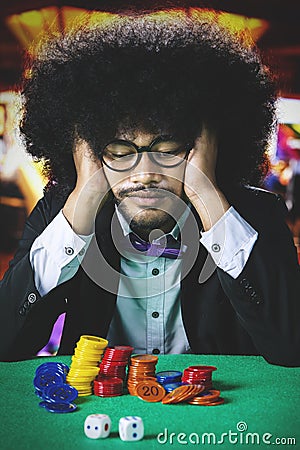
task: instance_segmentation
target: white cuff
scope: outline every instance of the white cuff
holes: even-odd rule
[[[249,223],[245,221],[233,207],[230,207],[214,226],[210,230],[201,233],[201,237],[200,241],[211,255],[216,265],[234,278],[237,278],[242,271],[250,255],[255,242],[257,240],[258,234]]]
[[[34,273],[35,284],[37,289],[42,296],[46,295],[49,291],[58,285],[74,276],[78,269],[94,234],[88,236],[76,235],[61,211],[58,214],[39,236],[35,240],[32,245],[30,252],[30,260]]]
[[[77,256],[80,264],[84,256],[85,252],[94,234],[86,236],[76,234],[71,227],[61,211],[58,214],[34,242],[31,248],[31,257],[34,257],[35,253],[41,249],[45,249],[47,253],[60,269],[72,261]]]

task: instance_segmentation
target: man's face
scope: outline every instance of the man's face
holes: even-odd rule
[[[156,229],[162,230],[166,232],[170,231],[182,213],[184,205],[181,199],[183,198],[183,182],[185,166],[185,161],[175,167],[163,167],[158,164],[149,157],[149,153],[143,152],[137,166],[123,172],[117,172],[104,165],[103,166],[104,171],[113,193],[122,213],[134,231],[139,232],[141,236],[147,237],[151,230]],[[138,146],[149,146],[152,141],[159,136],[140,131],[117,135],[117,139],[127,140],[132,142]],[[168,156],[162,155],[168,159]]]

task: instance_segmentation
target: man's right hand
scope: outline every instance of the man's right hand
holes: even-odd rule
[[[82,140],[78,140],[75,146],[73,155],[77,176],[76,186],[69,196],[63,208],[63,214],[77,234],[87,235],[92,233],[96,214],[101,203],[109,190],[109,186],[103,170],[101,162],[94,154],[86,141]]]

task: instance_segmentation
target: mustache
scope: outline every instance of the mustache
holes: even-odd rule
[[[146,186],[142,185],[137,185],[137,186],[125,188],[121,189],[118,193],[118,195],[123,196],[125,196],[139,192],[147,190],[151,190],[151,191],[156,193],[159,195],[164,196],[166,192],[167,193],[171,193],[174,194],[174,191],[165,187],[159,187],[155,185],[150,185]]]

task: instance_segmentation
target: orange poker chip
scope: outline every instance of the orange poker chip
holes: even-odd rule
[[[132,356],[130,360],[130,364],[128,372],[128,377],[127,384],[128,390],[131,395],[136,395],[136,388],[138,384],[142,381],[147,380],[151,380],[157,382],[155,375],[155,367],[158,360],[158,356],[147,354],[141,354]]]
[[[136,394],[138,397],[145,401],[150,402],[159,402],[165,397],[166,393],[166,392],[162,385],[160,385],[157,381],[151,380],[147,379],[149,380],[144,380],[138,383],[135,388]]]
[[[194,397],[198,394],[204,390],[204,386],[198,385],[182,385],[175,389],[169,393],[162,399],[162,403],[164,404],[168,404],[179,403],[186,401]]]
[[[131,357],[131,364],[133,364],[134,365],[137,361],[137,364],[154,364],[152,363],[156,364],[158,360],[158,357],[153,355],[147,354],[142,354],[140,355],[135,355]]]
[[[217,398],[217,399],[205,402],[201,402],[201,403],[194,399],[194,398],[189,400],[188,403],[192,405],[203,406],[217,406],[222,404],[225,402],[224,398],[221,397]]]
[[[219,398],[220,394],[220,391],[218,390],[210,390],[208,391],[202,393],[202,394],[195,396],[195,400],[199,402],[200,403],[205,403],[213,401]]]

